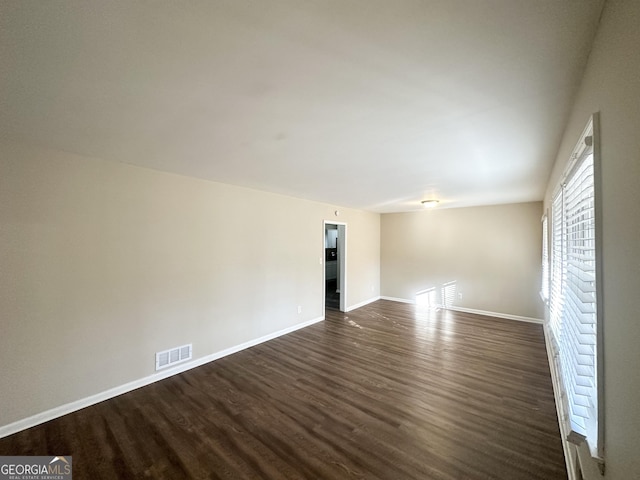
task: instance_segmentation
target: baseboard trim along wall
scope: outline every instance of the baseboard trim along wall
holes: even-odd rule
[[[460,312],[465,313],[469,313],[500,318],[513,320],[526,322],[539,324],[543,324],[543,320],[541,319],[530,317],[515,315],[503,313],[488,311],[474,309],[459,307],[447,307],[446,309]]]
[[[148,376],[104,391],[79,400],[74,401],[4,426],[0,427],[0,438],[2,438],[84,408],[145,386],[221,358],[309,326],[324,320],[323,316],[278,331],[238,345],[194,360]]]
[[[351,306],[347,307],[346,312],[349,312],[356,309],[360,308],[376,301],[380,299],[381,297],[377,296],[379,297],[374,297],[364,301]]]
[[[443,309],[465,313],[469,313],[493,317],[527,322],[531,323],[542,324],[544,323],[542,319],[530,317],[516,315],[482,310],[452,306],[450,307],[444,307],[441,305],[435,305],[435,308]],[[416,304],[415,300],[412,300],[394,297],[381,296],[380,299],[411,304]]]
[[[413,300],[411,300],[395,297],[381,296],[380,299],[385,300],[398,302],[403,303],[415,304],[416,302]]]
[[[213,361],[297,330],[314,324],[324,320],[324,316],[316,318],[229,348],[148,376],[60,406],[4,426],[0,427],[0,438],[5,437],[40,424],[120,395]],[[448,307],[449,310],[541,324],[544,323],[541,319],[459,307]],[[415,304],[415,301],[393,297],[380,296],[371,298],[347,308],[347,312],[351,311],[381,299],[403,303]],[[556,380],[554,376],[554,368],[550,365],[554,382],[554,393],[556,390]],[[566,442],[564,432],[563,433],[563,443]]]

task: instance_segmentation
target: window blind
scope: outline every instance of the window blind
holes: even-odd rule
[[[593,155],[589,153],[577,166],[564,188],[564,239],[566,243],[564,250],[565,255],[562,291],[564,299],[562,313],[560,335],[560,351],[564,377],[569,399],[571,429],[595,441],[589,433],[593,427],[597,432],[596,424],[591,425],[597,417],[596,354],[596,288],[595,265],[595,223],[594,200]]]
[[[591,132],[587,131],[581,144],[574,153],[574,160],[563,183],[553,198],[551,209],[551,221],[549,305],[549,328],[552,334],[563,390],[562,401],[566,403],[568,415],[567,421],[571,430],[585,437],[593,455],[597,456],[599,450],[598,411],[597,337],[598,321],[596,271],[596,233],[594,159]]]
[[[549,307],[550,311],[550,321],[549,325],[556,341],[560,338],[560,330],[562,307],[563,303],[562,294],[563,274],[564,270],[563,265],[564,258],[563,241],[564,230],[563,225],[563,190],[561,189],[553,199],[552,208],[551,272],[550,297]]]
[[[541,293],[542,297],[546,302],[549,298],[549,256],[548,233],[548,218],[545,214],[542,220],[542,270]]]

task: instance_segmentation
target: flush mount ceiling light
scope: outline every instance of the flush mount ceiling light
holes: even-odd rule
[[[439,203],[439,200],[432,199],[430,200],[424,200],[421,202],[424,208],[432,208],[436,207]]]

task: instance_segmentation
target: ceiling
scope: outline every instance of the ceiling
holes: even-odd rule
[[[409,211],[420,208],[420,199],[439,198],[444,208],[535,201],[541,199],[592,43],[602,7],[602,0],[347,0],[83,1],[1,0],[0,5],[0,138],[333,204],[379,212]]]

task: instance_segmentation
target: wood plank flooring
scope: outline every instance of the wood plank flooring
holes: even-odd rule
[[[339,310],[340,308],[340,294],[337,290],[337,280],[329,280],[325,282],[325,307],[330,309]]]
[[[325,321],[107,401],[0,440],[0,455],[73,455],[74,480],[91,479],[392,479],[567,479],[541,325],[446,311],[419,312],[416,307],[382,300],[346,314],[328,310]]]

